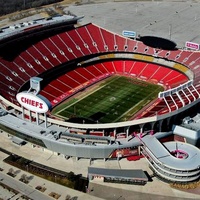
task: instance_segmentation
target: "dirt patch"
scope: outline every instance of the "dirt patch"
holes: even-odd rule
[[[171,187],[175,189],[189,193],[200,195],[200,181],[195,182],[186,184],[177,184],[179,183],[170,184]]]

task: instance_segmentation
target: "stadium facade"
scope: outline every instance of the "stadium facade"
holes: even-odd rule
[[[35,146],[39,146],[64,155],[66,158],[70,156],[93,159],[104,158],[118,158],[138,155],[142,152],[149,162],[154,171],[162,178],[169,181],[186,182],[196,180],[200,177],[199,163],[189,164],[194,159],[199,157],[199,151],[194,147],[189,148],[186,144],[178,146],[185,148],[178,153],[188,151],[185,156],[171,158],[173,153],[177,149],[169,142],[174,140],[185,141],[192,141],[193,145],[199,146],[199,137],[191,139],[189,134],[182,136],[173,134],[172,129],[175,122],[182,119],[186,112],[193,111],[199,103],[200,89],[199,78],[200,52],[182,49],[163,50],[158,47],[151,47],[146,45],[137,38],[131,39],[108,31],[92,23],[81,26],[75,25],[81,17],[56,16],[48,19],[41,19],[30,22],[25,22],[18,25],[2,28],[0,33],[1,39],[0,49],[1,91],[0,102],[2,107],[0,120],[1,128],[13,135],[14,138],[20,138],[31,143]],[[50,110],[84,89],[114,75],[125,76],[162,86],[165,90],[159,93],[157,98],[152,100],[131,117],[128,121],[107,123],[76,123],[68,122],[53,115]],[[169,156],[168,160],[160,160],[160,155],[155,156],[148,147],[153,140],[164,152],[164,156]],[[172,160],[179,159],[178,164],[184,161],[188,167],[177,169]],[[167,146],[171,153],[166,153]],[[196,157],[194,158],[191,152],[195,152]],[[179,172],[184,175],[174,175]],[[145,142],[150,135],[151,139]],[[161,143],[165,142],[165,148]]]

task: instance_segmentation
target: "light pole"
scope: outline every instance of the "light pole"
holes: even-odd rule
[[[172,24],[169,24],[169,38],[171,41],[171,36],[172,28]]]

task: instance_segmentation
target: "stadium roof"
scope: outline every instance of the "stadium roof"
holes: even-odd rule
[[[130,169],[110,169],[100,168],[88,167],[88,174],[96,176],[110,177],[115,178],[124,179],[122,178],[131,179],[135,179],[141,180],[148,181],[148,177],[147,176],[144,172],[143,170],[138,169],[134,170]]]

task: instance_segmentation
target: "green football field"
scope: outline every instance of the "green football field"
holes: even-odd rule
[[[79,118],[83,118],[91,120],[97,123],[107,123],[114,122],[125,121],[129,120],[132,116],[146,105],[151,101],[156,98],[159,92],[164,89],[160,86],[131,78],[122,76],[114,76],[109,78],[101,84],[94,90],[89,92],[85,92],[85,95],[81,95],[80,97],[76,95],[76,98],[71,99],[56,107],[54,114],[66,120],[67,120],[73,117]]]

